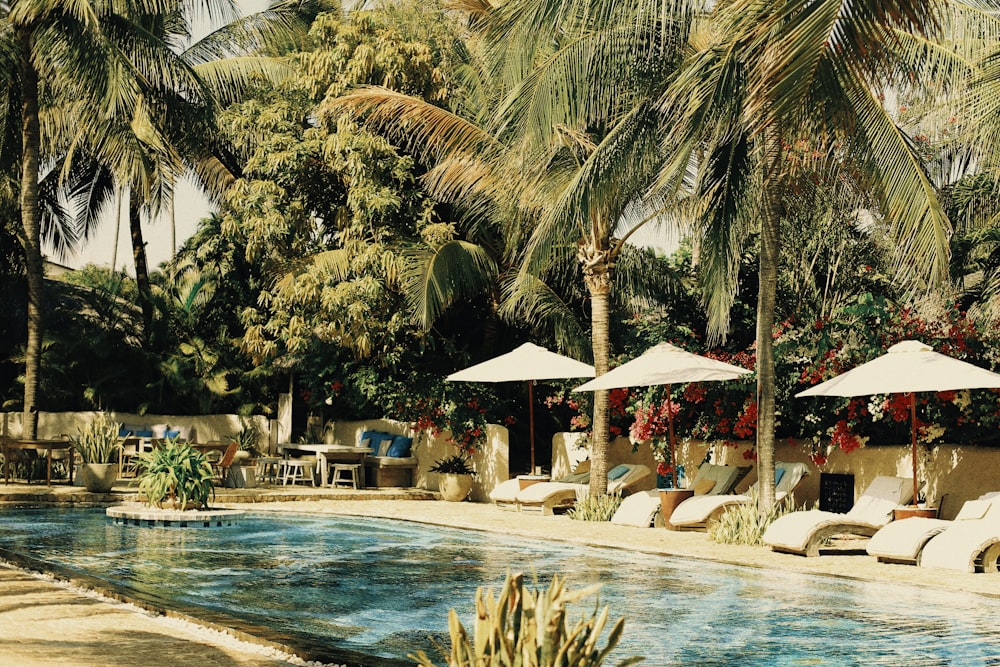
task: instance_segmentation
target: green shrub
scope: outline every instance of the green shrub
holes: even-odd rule
[[[102,412],[83,429],[78,429],[78,436],[72,439],[75,451],[79,453],[84,464],[91,464],[111,463],[116,460],[114,455],[122,448],[119,436],[121,424],[113,419],[110,413]]]
[[[715,542],[725,544],[763,545],[762,536],[767,529],[778,517],[796,510],[793,496],[790,494],[774,504],[766,515],[760,516],[758,510],[759,491],[754,486],[748,493],[750,501],[731,507],[716,521],[708,524],[708,534]]]
[[[494,598],[492,590],[478,589],[476,595],[476,618],[472,641],[453,608],[449,615],[451,651],[438,646],[449,667],[473,667],[517,665],[525,667],[598,667],[618,643],[624,628],[624,619],[619,619],[610,630],[605,648],[599,649],[597,644],[608,620],[608,608],[593,612],[571,627],[566,609],[569,604],[596,593],[598,585],[571,592],[566,590],[564,582],[555,576],[547,591],[540,593],[524,587],[522,573],[507,576],[499,597]],[[435,667],[435,663],[422,650],[408,656],[421,667]],[[632,657],[616,663],[620,666],[636,664],[644,658]]]
[[[168,439],[162,445],[142,454],[139,463],[139,492],[145,495],[147,505],[161,507],[168,499],[176,508],[185,509],[192,505],[197,509],[208,507],[208,500],[214,493],[212,468],[204,454],[185,443],[180,443],[175,439]]]
[[[588,494],[584,498],[577,501],[572,509],[568,510],[568,515],[574,519],[584,521],[609,521],[621,505],[622,497],[618,494],[606,494],[602,495]]]

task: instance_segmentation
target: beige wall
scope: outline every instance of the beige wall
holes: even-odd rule
[[[112,412],[113,417],[123,424],[146,425],[166,424],[173,428],[184,426],[193,427],[193,441],[202,443],[223,438],[241,431],[246,426],[253,424],[257,426],[258,438],[258,448],[262,451],[268,451],[271,426],[267,417],[261,416],[242,417],[238,415],[209,415],[191,416],[139,414],[116,412]],[[40,412],[38,421],[37,436],[41,438],[54,438],[64,435],[74,436],[97,416],[98,412]],[[6,427],[6,434],[14,438],[22,436],[22,413],[12,413],[3,414],[3,423]]]
[[[989,491],[1000,491],[1000,449],[951,445],[940,445],[927,452],[923,447],[918,469],[918,479],[928,481],[926,494],[932,507],[943,499],[941,518],[953,519],[964,502]],[[912,478],[912,469],[909,445],[868,447],[846,454],[839,450],[833,452],[821,470],[810,461],[805,447],[784,441],[776,444],[776,461],[801,462],[808,464],[810,473],[801,483],[795,493],[796,504],[812,507],[819,501],[820,472],[853,474],[855,478],[855,496],[861,493],[876,476],[889,475]],[[735,446],[694,440],[682,440],[678,445],[678,460],[689,471],[694,471],[711,450],[713,463],[734,465],[755,465],[755,461],[744,456],[753,449],[753,442],[737,442]],[[572,464],[590,455],[588,450],[578,448],[579,434],[561,433],[554,436],[552,469],[554,478],[568,473]],[[612,444],[609,457],[610,467],[619,463],[643,463],[656,470],[650,447],[643,442],[633,453],[631,443],[625,438],[618,438]],[[737,487],[737,492],[744,492],[758,478],[754,468]]]

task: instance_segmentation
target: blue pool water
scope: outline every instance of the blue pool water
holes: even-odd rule
[[[520,571],[546,585],[554,573],[567,578],[572,588],[603,582],[599,603],[611,606],[611,618],[626,617],[624,638],[614,656],[645,655],[648,665],[747,666],[858,665],[959,666],[1000,665],[1000,599],[749,568],[424,526],[388,520],[330,516],[249,514],[238,527],[202,530],[112,526],[102,509],[34,509],[0,511],[0,547],[104,579],[136,596],[239,620],[248,628],[267,627],[293,646],[303,646],[331,657],[341,650],[400,659],[418,648],[437,656],[427,636],[446,641],[448,609],[455,607],[469,628],[475,590],[480,585],[499,587],[507,572]],[[570,610],[576,617],[594,608],[593,601],[579,603]]]

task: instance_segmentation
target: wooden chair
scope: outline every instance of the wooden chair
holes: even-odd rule
[[[231,442],[226,449],[220,460],[216,463],[212,464],[218,478],[218,485],[224,486],[230,469],[234,464],[236,453],[240,446],[235,442]]]

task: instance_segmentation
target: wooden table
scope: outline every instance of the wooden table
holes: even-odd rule
[[[365,457],[374,451],[370,447],[357,447],[346,445],[328,444],[299,443],[278,446],[280,450],[285,453],[296,451],[315,455],[320,474],[321,486],[328,486],[328,461],[333,460],[344,460],[357,463],[361,466],[360,471],[360,487],[365,488]]]
[[[661,501],[661,513],[664,520],[664,527],[670,530],[677,530],[677,528],[671,524],[669,520],[674,510],[680,503],[689,498],[693,497],[694,493],[694,489],[685,489],[676,488],[672,489],[659,489]]]
[[[538,483],[551,481],[550,476],[544,475],[518,475],[517,478],[520,490],[523,490],[534,484]]]
[[[56,450],[68,450],[69,483],[72,484],[74,463],[74,447],[72,442],[64,439],[3,439],[2,446],[4,457],[4,483],[10,483],[10,452],[30,450],[45,453],[47,468],[46,485],[51,486],[52,453]]]
[[[894,520],[900,520],[914,517],[933,518],[937,518],[939,508],[932,508],[912,506],[902,506],[894,509]]]

